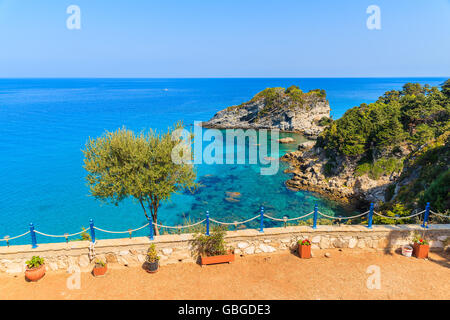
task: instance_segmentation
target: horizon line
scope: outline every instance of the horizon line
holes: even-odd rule
[[[82,77],[78,76],[70,77],[44,77],[1,77],[0,75],[0,80],[21,79],[25,80],[30,79],[89,79],[378,79],[404,79],[427,78],[431,79],[434,78],[450,78],[450,76],[294,76],[285,76],[287,77],[279,76],[273,76],[275,77],[267,76],[256,77],[248,76],[239,77],[237,76],[213,76],[197,77],[193,76],[169,77],[88,77],[90,76]]]

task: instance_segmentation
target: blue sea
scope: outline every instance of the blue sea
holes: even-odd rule
[[[90,196],[86,184],[82,150],[88,138],[100,136],[106,130],[112,131],[124,126],[135,131],[152,129],[163,130],[181,120],[187,125],[210,119],[219,110],[248,100],[258,92],[268,87],[288,87],[296,84],[304,91],[317,88],[325,89],[332,109],[333,118],[338,119],[348,109],[363,103],[373,102],[387,90],[400,89],[405,82],[418,82],[423,84],[440,85],[445,78],[353,78],[259,79],[0,79],[0,238],[21,234],[27,231],[31,222],[42,232],[50,234],[74,233],[89,225],[89,218],[94,219],[96,226],[114,231],[133,229],[146,223],[142,209],[130,199],[117,206],[102,203]],[[282,172],[287,166],[282,163],[278,174],[271,176],[261,176],[257,165],[198,165],[196,169],[201,188],[194,194],[185,193],[176,195],[161,207],[159,217],[161,223],[169,225],[181,224],[185,219],[195,221],[203,218],[208,209],[212,217],[221,221],[239,221],[254,216],[262,204],[269,215],[276,217],[295,217],[311,212],[316,201],[324,213],[335,215],[350,214],[338,204],[308,192],[293,192],[286,189],[283,182],[290,177]],[[240,192],[239,202],[228,202],[226,192]],[[11,242],[11,244],[28,244],[28,236]],[[38,235],[38,242],[53,242],[57,240]],[[278,156],[293,149],[291,145],[283,145]],[[97,233],[98,238],[108,238],[112,235]],[[294,134],[296,141],[305,141],[303,137]],[[146,235],[149,230],[142,230],[135,235]],[[267,226],[277,225],[268,221]]]

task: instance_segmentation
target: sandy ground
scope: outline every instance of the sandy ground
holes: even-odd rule
[[[112,267],[104,278],[95,278],[89,273],[81,273],[81,288],[77,290],[69,290],[66,284],[70,274],[62,272],[49,272],[37,283],[26,282],[23,275],[13,276],[2,274],[0,278],[0,299],[7,299],[314,299],[450,299],[450,253],[431,253],[428,261],[404,257],[396,253],[390,254],[379,251],[337,250],[316,250],[312,259],[304,260],[291,253],[280,253],[264,255],[238,257],[234,263],[202,267],[192,263],[185,263],[163,266],[157,274],[148,274],[140,267]],[[367,279],[374,274],[367,273],[368,266],[380,266],[380,289],[367,289]],[[324,257],[324,252],[330,252],[331,258]]]

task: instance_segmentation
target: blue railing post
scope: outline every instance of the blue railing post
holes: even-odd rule
[[[95,238],[95,232],[93,219],[90,219],[90,227],[91,239],[92,243],[95,243],[96,239]]]
[[[263,233],[264,233],[264,207],[262,206],[260,210],[260,232]]]
[[[150,233],[149,238],[150,240],[154,240],[154,230],[153,221],[151,217],[149,220],[149,229]]]
[[[209,211],[206,211],[206,235],[209,236],[210,236],[210,224],[209,215]]]
[[[430,210],[430,204],[431,203],[427,202],[425,210],[424,218],[422,226],[424,228],[428,228],[428,221]]]
[[[316,202],[314,209],[313,224],[313,229],[317,229],[318,212],[318,205]]]
[[[33,223],[30,223],[30,229],[31,241],[32,249],[34,249],[38,247],[36,237],[35,229]]]
[[[368,228],[371,229],[372,229],[373,217],[374,208],[374,204],[372,203],[371,202],[370,207],[368,219]]]

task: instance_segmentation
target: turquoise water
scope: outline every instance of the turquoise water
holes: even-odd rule
[[[28,230],[29,223],[33,222],[38,230],[52,234],[77,233],[82,226],[87,227],[90,218],[94,219],[97,226],[112,230],[125,230],[142,225],[146,222],[140,207],[131,201],[127,201],[117,206],[103,204],[89,196],[84,177],[82,149],[88,137],[100,136],[105,130],[114,130],[122,126],[138,131],[151,128],[165,129],[180,119],[189,125],[196,121],[206,121],[222,108],[246,101],[265,87],[298,85],[304,90],[322,88],[327,91],[334,118],[340,117],[348,108],[373,101],[387,90],[398,89],[406,82],[418,82],[438,85],[446,79],[388,79],[0,79],[0,237],[18,235]],[[197,167],[199,181],[204,187],[194,194],[176,195],[160,209],[161,222],[167,224],[181,223],[185,217],[194,220],[202,218],[207,209],[216,220],[229,221],[242,220],[253,216],[258,210],[259,206],[264,205],[270,215],[277,217],[287,216],[294,217],[310,212],[315,202],[319,203],[321,211],[330,214],[347,214],[340,206],[308,192],[291,192],[284,187],[284,182],[288,177],[283,171],[286,165],[282,163],[279,173],[273,176],[260,176],[258,165],[201,165]],[[238,202],[227,202],[226,191],[242,193]],[[19,244],[30,242],[28,237],[12,242]],[[53,240],[38,236],[38,242],[49,242]],[[279,153],[289,151],[289,146],[283,146]],[[147,230],[142,230],[140,235],[146,234]],[[98,237],[109,237],[100,233]],[[296,136],[299,141],[303,138]]]

